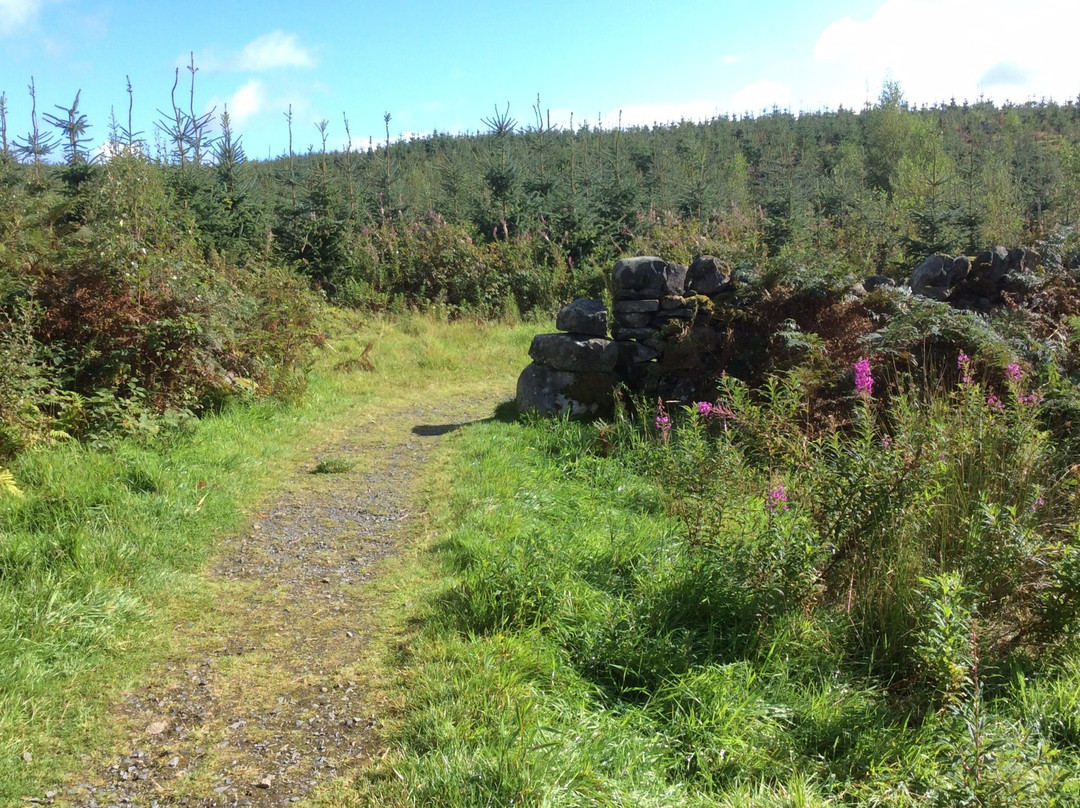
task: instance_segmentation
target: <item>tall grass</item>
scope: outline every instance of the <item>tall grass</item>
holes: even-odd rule
[[[442,538],[434,546],[451,577],[428,603],[424,624],[405,659],[411,690],[397,757],[367,779],[363,800],[418,805],[1064,805],[1080,795],[1080,759],[1069,714],[1075,684],[1078,532],[1074,459],[1048,436],[1031,376],[1011,367],[1012,380],[992,388],[968,378],[950,389],[893,388],[888,397],[853,396],[848,427],[806,432],[795,379],[777,379],[757,396],[728,379],[717,393],[723,408],[668,408],[668,423],[650,413],[597,425],[535,420],[481,425],[459,435],[433,497]]]

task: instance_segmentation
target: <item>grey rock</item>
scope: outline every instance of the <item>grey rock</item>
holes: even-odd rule
[[[697,311],[696,307],[682,307],[663,311],[654,316],[654,322],[659,322],[661,323],[676,319],[686,320],[691,319],[696,315]]]
[[[618,350],[612,341],[607,338],[579,336],[568,334],[540,334],[535,336],[530,347],[529,354],[534,361],[556,371],[589,372],[608,372],[614,369],[618,354]]]
[[[620,313],[617,317],[617,322],[619,326],[633,328],[640,328],[647,327],[655,316],[654,313],[628,313]]]
[[[654,348],[639,342],[626,340],[616,342],[619,352],[619,366],[626,366],[646,363],[651,361],[659,356],[659,351]]]
[[[556,320],[556,327],[561,331],[584,335],[606,337],[608,325],[608,310],[601,301],[587,298],[580,298],[563,307],[558,313]]]
[[[894,287],[895,283],[891,278],[881,275],[874,275],[866,278],[861,282],[862,288],[868,293],[883,287]]]
[[[642,328],[624,327],[616,323],[612,330],[612,335],[615,340],[635,340],[643,342],[657,337],[657,333],[656,329],[650,328]]]
[[[925,259],[912,272],[908,284],[914,293],[923,294],[925,289],[932,287],[944,287],[948,285],[948,274],[952,264],[952,257],[940,254],[934,254]]]
[[[626,300],[613,303],[613,309],[614,315],[618,318],[620,315],[628,313],[650,313],[658,311],[661,305],[660,301],[656,299],[644,299],[640,300]]]
[[[618,383],[618,377],[613,373],[574,373],[554,370],[533,362],[524,369],[518,379],[515,403],[520,412],[536,412],[558,414],[568,414],[575,417],[610,417],[614,408],[614,390]]]
[[[928,286],[918,290],[912,289],[912,293],[937,301],[942,302],[948,299],[952,290],[948,287],[932,286]]]
[[[687,290],[697,294],[709,296],[714,295],[730,284],[732,275],[730,266],[725,262],[711,255],[703,255],[696,258],[688,269],[686,282]]]
[[[613,299],[616,303],[646,300],[657,300],[666,294],[665,290],[660,287],[650,287],[639,290],[613,290]]]
[[[658,289],[669,295],[680,295],[684,292],[687,274],[687,267],[675,264],[669,264],[660,258],[652,256],[642,256],[618,260],[612,271],[612,289],[617,299],[622,299],[619,293]]]
[[[964,281],[970,273],[971,269],[971,260],[966,256],[957,256],[953,261],[947,273],[946,282],[949,287],[955,286]]]
[[[1001,245],[993,249],[980,252],[975,258],[973,265],[973,274],[977,280],[994,285],[1009,271],[1009,251]]]

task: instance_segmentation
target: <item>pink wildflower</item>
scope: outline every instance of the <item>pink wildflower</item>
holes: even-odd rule
[[[770,489],[766,503],[769,510],[774,511],[778,509],[787,510],[788,506],[788,497],[783,483],[779,483]]]
[[[1007,365],[1006,372],[1006,376],[1010,382],[1018,383],[1022,380],[1024,375],[1018,363],[1011,363]]]
[[[1003,412],[1005,408],[1003,404],[996,394],[991,393],[987,399],[987,406],[992,410],[998,412]]]
[[[970,373],[970,366],[971,358],[962,351],[959,352],[957,359],[957,365],[962,374],[962,383],[969,385],[973,383],[973,379]]]
[[[666,441],[668,439],[671,428],[671,420],[664,407],[662,400],[658,400],[658,413],[655,419],[655,426],[661,433],[662,438]]]
[[[855,382],[855,386],[857,394],[867,399],[872,395],[873,380],[871,372],[869,360],[862,359],[854,364]]]
[[[699,415],[707,417],[715,410],[714,405],[706,401],[700,401],[695,404]]]

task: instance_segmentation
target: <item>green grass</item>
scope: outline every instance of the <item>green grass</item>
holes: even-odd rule
[[[79,753],[115,742],[103,713],[121,689],[139,677],[169,638],[168,627],[206,603],[207,590],[198,573],[213,554],[217,537],[242,528],[259,499],[288,471],[304,463],[320,447],[366,423],[374,440],[384,415],[419,399],[470,396],[496,404],[511,389],[536,326],[437,321],[429,318],[372,319],[328,311],[328,339],[315,364],[305,401],[300,407],[272,402],[230,407],[181,431],[139,441],[122,440],[101,449],[70,443],[24,454],[9,466],[24,497],[0,496],[0,804],[14,804],[23,796],[38,795],[77,767]],[[369,342],[376,372],[334,372],[340,362],[360,355]]]
[[[394,756],[333,805],[474,806],[711,805],[946,805],[1041,806],[1074,804],[1080,796],[1080,750],[1076,738],[1077,661],[1074,623],[1064,619],[1060,633],[1009,646],[1000,639],[1015,628],[1028,580],[1056,581],[1063,610],[1071,584],[1067,545],[1076,530],[1073,488],[1051,484],[1064,467],[1026,411],[988,412],[984,392],[965,390],[892,418],[890,455],[877,432],[858,427],[841,439],[810,442],[745,399],[735,435],[713,434],[685,414],[667,442],[651,427],[625,422],[596,426],[533,419],[476,425],[453,436],[449,455],[431,489],[434,564],[417,588],[435,590],[398,665],[407,699]],[[859,541],[861,568],[844,566],[842,589],[831,561],[841,545],[822,540]],[[895,620],[893,635],[868,631],[873,608]],[[769,508],[767,492],[786,481],[790,508]],[[902,560],[911,565],[906,579],[887,566]]]
[[[311,473],[316,474],[334,474],[343,473],[352,470],[356,462],[348,458],[340,457],[329,457],[321,460],[316,464]]]

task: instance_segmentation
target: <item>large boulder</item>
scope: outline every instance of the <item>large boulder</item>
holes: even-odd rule
[[[519,412],[535,411],[540,413],[563,414],[585,418],[611,418],[614,411],[614,391],[620,380],[615,373],[577,373],[553,370],[534,361],[524,369],[518,380],[515,402]]]
[[[557,314],[556,327],[561,331],[584,335],[603,337],[607,336],[608,322],[608,311],[602,301],[585,298],[580,298],[563,307]]]
[[[557,333],[535,335],[529,350],[530,357],[536,362],[556,371],[587,372],[607,373],[613,370],[618,357],[618,350],[613,341],[606,338]]]
[[[688,268],[686,286],[688,293],[709,296],[715,295],[731,283],[731,269],[727,263],[711,255],[703,255],[696,258]]]
[[[988,284],[995,284],[1003,278],[1010,268],[1010,261],[1009,252],[1004,246],[998,246],[993,249],[980,252],[975,258],[972,268],[972,273],[978,281]]]
[[[971,269],[971,260],[966,256],[961,255],[954,258],[947,273],[946,281],[948,286],[952,287],[957,285],[966,280],[970,273]]]
[[[948,288],[948,280],[953,261],[952,257],[940,254],[934,254],[925,259],[912,271],[909,281],[909,285],[913,293],[925,295],[929,288]]]
[[[612,292],[615,300],[650,299],[657,299],[666,295],[680,295],[684,293],[688,267],[676,264],[670,264],[659,257],[649,256],[640,256],[618,260],[612,271]]]

